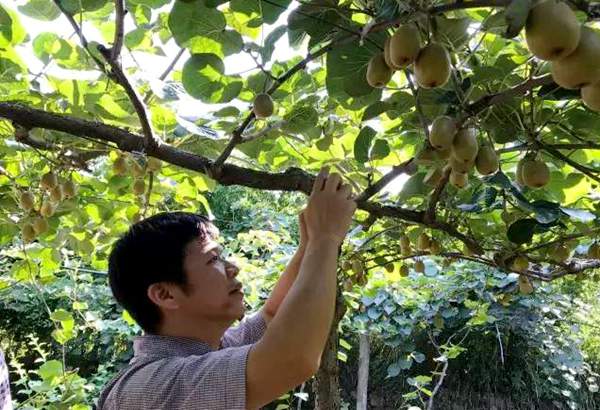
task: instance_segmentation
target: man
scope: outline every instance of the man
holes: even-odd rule
[[[10,391],[8,370],[3,353],[0,349],[0,410],[12,410],[12,407]]]
[[[342,183],[340,175],[323,168],[317,176],[306,208],[301,215],[301,244],[299,250],[280,279],[260,312],[243,320],[237,328],[228,328],[245,313],[240,282],[236,280],[238,268],[221,257],[219,247],[215,241],[217,231],[206,219],[198,215],[183,213],[159,214],[136,224],[115,244],[109,259],[109,282],[115,298],[143,328],[145,335],[134,339],[134,358],[104,389],[98,402],[99,410],[159,409],[254,410],[272,401],[311,377],[317,370],[333,318],[336,292],[336,269],[338,249],[347,233],[356,207],[350,186]]]

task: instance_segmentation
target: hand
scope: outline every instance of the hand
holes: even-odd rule
[[[309,241],[308,233],[304,214],[305,210],[304,210],[300,212],[299,217],[299,226],[300,234],[299,249],[305,249]]]
[[[354,200],[351,186],[342,182],[341,176],[337,173],[329,174],[328,168],[324,167],[320,171],[315,180],[310,198],[307,207],[303,213],[307,229],[307,234],[311,241],[318,238],[324,238],[331,239],[341,244],[349,229],[353,215],[356,209],[356,203]]]

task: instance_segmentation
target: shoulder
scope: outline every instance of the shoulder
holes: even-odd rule
[[[108,410],[124,408],[141,409],[151,405],[172,406],[168,408],[213,408],[212,403],[229,406],[228,409],[243,409],[245,405],[245,378],[247,357],[252,344],[210,352],[200,355],[193,355],[182,357],[172,357],[156,358],[143,356],[136,358],[106,385],[99,402],[98,410]],[[199,402],[205,407],[198,407]],[[222,403],[224,399],[231,402]],[[229,398],[223,396],[229,394]]]

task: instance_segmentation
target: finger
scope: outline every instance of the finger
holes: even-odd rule
[[[343,184],[339,190],[340,194],[345,198],[350,199],[350,198],[352,195],[352,187],[348,184]]]
[[[325,186],[324,190],[332,192],[338,191],[337,190],[341,181],[341,177],[340,174],[336,173],[331,173],[325,182]]]
[[[313,193],[320,191],[324,189],[325,182],[327,179],[329,175],[329,167],[325,166],[323,166],[316,177],[313,186],[312,194]]]

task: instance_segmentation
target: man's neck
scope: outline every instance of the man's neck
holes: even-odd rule
[[[223,335],[233,322],[224,322],[204,320],[181,320],[172,319],[164,321],[157,334],[164,336],[182,337],[191,338],[208,344],[215,350],[219,349]]]

